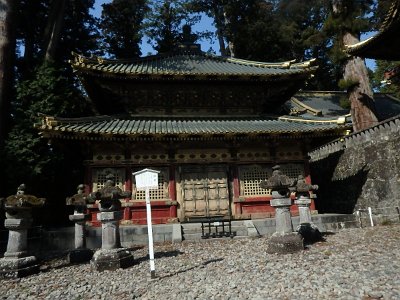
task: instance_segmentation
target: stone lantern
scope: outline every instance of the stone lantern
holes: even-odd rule
[[[276,230],[268,244],[267,253],[292,253],[304,249],[303,240],[301,236],[293,232],[293,227],[290,212],[290,207],[292,203],[290,196],[291,190],[295,182],[282,173],[278,164],[272,168],[273,170],[272,176],[265,181],[260,183],[260,188],[271,189],[272,200],[270,201],[270,205],[275,208],[275,214]]]
[[[317,227],[313,223],[311,218],[310,205],[311,205],[310,192],[318,189],[318,185],[312,185],[307,183],[302,175],[299,175],[296,183],[295,188],[296,198],[295,203],[298,207],[299,211],[299,225],[297,230],[303,237],[306,243],[317,241],[322,239],[322,236]]]
[[[77,194],[67,198],[66,203],[67,206],[74,206],[74,214],[70,215],[69,218],[71,221],[75,223],[75,249],[69,253],[68,257],[69,263],[76,263],[89,261],[93,255],[93,251],[86,248],[86,222],[89,218],[89,214],[86,213],[87,204],[93,202],[89,196],[84,193],[85,186],[81,183],[77,188]]]
[[[38,198],[34,196],[25,194],[25,185],[21,184],[18,188],[16,195],[12,195],[2,200],[6,214],[5,228],[9,230],[9,234],[6,252],[4,254],[4,258],[0,258],[0,278],[17,278],[33,274],[39,272],[39,265],[35,256],[28,253],[27,236],[28,229],[31,227],[33,221],[31,212],[33,207],[40,207],[44,205],[46,200],[43,198]]]
[[[107,180],[104,187],[88,196],[93,200],[98,201],[100,213],[97,214],[97,218],[102,224],[102,245],[101,249],[95,252],[91,261],[92,269],[100,271],[105,270],[114,270],[120,268],[126,268],[134,264],[133,256],[127,249],[121,248],[119,228],[119,222],[123,216],[120,199],[126,198],[132,196],[130,191],[123,192],[119,187],[115,186],[114,177],[111,173],[106,178]]]

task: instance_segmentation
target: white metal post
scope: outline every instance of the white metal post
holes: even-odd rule
[[[146,213],[147,215],[148,238],[149,242],[149,252],[150,264],[151,278],[155,278],[154,248],[153,247],[153,239],[152,220],[151,216],[150,193],[150,189],[158,189],[158,175],[160,171],[148,169],[147,168],[137,172],[132,173],[135,177],[135,181],[137,190],[145,190]]]
[[[374,225],[372,215],[372,211],[371,207],[368,207],[368,211],[371,225],[373,228]]]
[[[154,253],[153,242],[152,221],[151,214],[150,197],[149,188],[146,188],[145,191],[146,210],[147,216],[148,237],[149,243],[149,252],[150,264],[151,278],[155,278],[155,270]]]

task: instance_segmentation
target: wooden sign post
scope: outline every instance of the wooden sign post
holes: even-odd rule
[[[149,246],[150,268],[151,274],[151,278],[155,278],[155,272],[154,253],[153,242],[152,221],[151,216],[150,193],[150,189],[158,189],[158,175],[160,171],[149,169],[147,168],[132,174],[135,176],[136,186],[136,190],[145,190],[145,197],[147,217],[148,234]]]

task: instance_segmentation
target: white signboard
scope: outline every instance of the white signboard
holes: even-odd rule
[[[132,174],[135,175],[136,186],[137,190],[156,189],[158,189],[158,174],[160,171],[153,170],[149,169],[145,169],[134,173]]]

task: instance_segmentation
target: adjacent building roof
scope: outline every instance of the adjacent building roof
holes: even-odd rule
[[[378,33],[366,40],[353,45],[346,45],[345,52],[350,55],[376,59],[391,60],[400,60],[400,39],[398,38],[400,35],[400,0],[394,0]]]
[[[258,62],[219,56],[210,55],[203,52],[198,48],[193,49],[183,48],[183,49],[169,53],[150,56],[129,60],[113,60],[95,57],[88,58],[74,53],[74,58],[71,62],[73,68],[80,74],[88,74],[97,76],[130,78],[153,77],[155,76],[159,78],[165,77],[182,78],[188,77],[192,78],[201,77],[211,78],[214,76],[219,78],[228,77],[264,80],[274,80],[285,79],[295,77],[307,77],[317,68],[312,65],[314,60],[307,61],[302,63],[294,63],[294,61],[290,61],[279,63],[272,63]]]
[[[291,101],[286,103],[289,109],[295,112],[301,113],[303,118],[317,118],[319,119],[336,117],[341,116],[347,116],[349,113],[349,109],[343,108],[341,102],[348,99],[346,92],[336,91],[306,91],[297,93],[292,97]],[[374,93],[374,99],[378,114],[379,121],[390,118],[399,114],[400,114],[400,100],[387,93]]]

